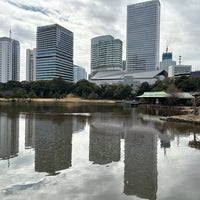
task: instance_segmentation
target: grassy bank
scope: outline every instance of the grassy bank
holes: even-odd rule
[[[27,102],[27,103],[30,102],[38,102],[44,103],[47,102],[45,103],[61,102],[80,103],[108,103],[113,104],[117,102],[114,100],[92,100],[84,99],[76,97],[77,98],[64,98],[60,99],[50,98],[40,98],[24,99],[10,99],[0,98],[0,102],[14,102],[12,101],[20,102],[24,102],[22,103]]]

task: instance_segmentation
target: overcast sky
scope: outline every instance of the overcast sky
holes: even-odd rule
[[[0,0],[0,37],[9,36],[9,30],[12,29],[12,37],[20,42],[21,48],[21,80],[25,80],[25,63],[26,49],[36,47],[36,32],[37,26],[41,26],[56,23],[70,30],[74,33],[74,64],[82,66],[90,73],[90,48],[91,38],[102,35],[106,35],[110,34],[114,37],[123,41],[123,46],[124,50],[123,55],[123,59],[127,58],[125,53],[126,44],[126,19],[127,5],[144,1],[142,0],[56,0]],[[169,51],[173,51],[173,59],[177,61],[180,54],[182,57],[182,64],[190,64],[193,66],[192,70],[200,70],[200,27],[199,23],[200,17],[200,0],[160,0],[161,6],[161,26],[160,49],[160,60],[163,51],[165,51],[167,44],[169,47]]]

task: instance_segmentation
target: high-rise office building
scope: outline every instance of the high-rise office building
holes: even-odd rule
[[[159,68],[159,55],[160,33],[160,4],[159,0],[149,1],[135,4],[131,5],[128,5],[127,10],[127,60],[127,71],[149,71],[154,70]]]
[[[87,74],[86,70],[82,67],[75,65],[74,66],[73,70],[74,74],[74,77],[73,75],[74,81],[75,83],[79,81],[79,80],[86,79],[87,81]]]
[[[0,82],[4,82],[5,83],[11,80],[18,81],[20,81],[20,46],[19,41],[6,37],[1,37],[0,40]]]
[[[26,51],[26,80],[29,81],[35,81],[36,79],[36,48],[32,49],[34,50],[28,49]]]
[[[50,25],[39,27],[37,29],[37,43],[36,50],[36,80],[51,80],[57,77],[61,77],[67,81],[73,81],[73,34],[72,32],[57,24],[52,24],[54,25]]]
[[[99,71],[116,70],[122,70],[122,41],[118,39],[114,39],[113,37],[109,35],[104,35],[106,36],[101,36],[93,38],[92,37],[91,44],[91,72]]]

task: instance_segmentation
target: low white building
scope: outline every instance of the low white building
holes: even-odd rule
[[[138,85],[139,85],[144,82],[148,82],[149,84],[153,84],[158,80],[163,80],[166,76],[167,78],[167,72],[164,70],[156,70],[152,71],[135,72],[131,71],[104,71],[98,72],[94,74],[90,77],[90,81],[96,83],[97,85],[108,84],[123,84],[132,86],[134,92],[137,89]]]
[[[192,68],[192,66],[190,65],[171,65],[170,67],[169,65],[168,72],[168,77],[173,77],[182,76],[184,75],[189,76],[191,72]]]
[[[176,65],[176,61],[170,60],[164,60],[160,62],[160,70],[165,70],[168,74],[168,70],[170,66],[175,66]]]

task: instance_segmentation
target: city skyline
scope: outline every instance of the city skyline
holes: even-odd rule
[[[71,0],[65,1],[61,0],[57,2],[33,1],[33,2],[22,0],[17,2],[10,0],[0,0],[0,5],[2,9],[0,16],[1,24],[0,34],[2,37],[9,36],[10,28],[12,31],[12,37],[20,42],[21,46],[21,80],[25,80],[26,50],[32,48],[36,47],[36,30],[37,26],[41,26],[49,24],[57,23],[66,28],[74,32],[74,64],[84,66],[89,73],[90,71],[90,42],[91,38],[101,35],[109,34],[116,38],[121,39],[126,45],[126,17],[127,5],[143,2],[142,0],[109,1],[109,2],[103,0],[99,1],[84,0]],[[183,64],[190,64],[193,66],[193,70],[200,70],[200,61],[199,57],[200,47],[200,38],[198,37],[200,30],[199,26],[196,26],[200,9],[200,2],[196,0],[193,0],[189,2],[185,0],[178,0],[175,2],[172,0],[160,0],[161,6],[161,17],[160,58],[167,45],[169,46],[169,51],[173,52],[174,60],[178,61],[178,56],[181,55],[183,60]],[[123,59],[126,57],[125,45],[124,44]]]

